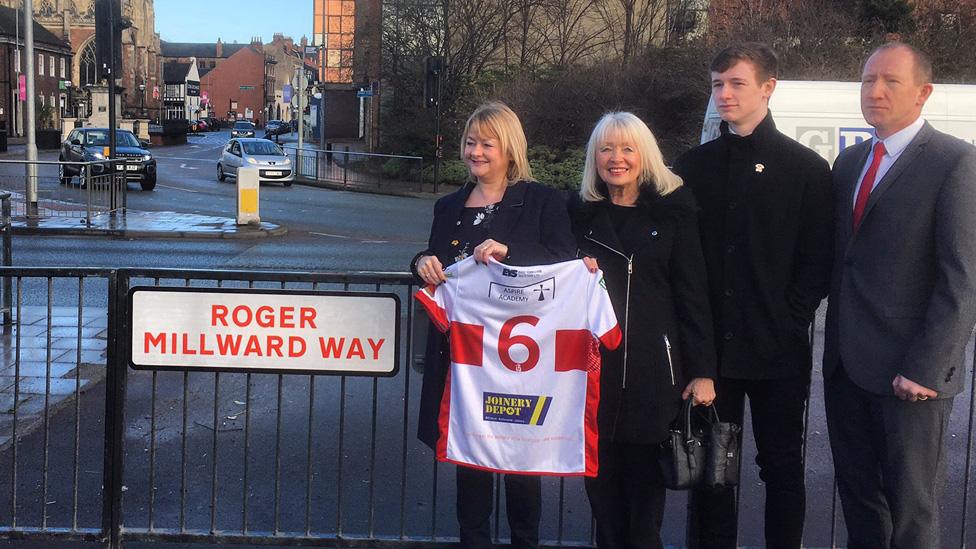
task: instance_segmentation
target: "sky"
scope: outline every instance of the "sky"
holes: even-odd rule
[[[252,37],[260,36],[264,43],[271,42],[274,33],[279,32],[298,41],[303,34],[312,39],[313,0],[155,0],[154,5],[156,18],[155,27],[163,40],[171,42],[190,42],[213,43],[219,38],[226,43],[250,43]]]

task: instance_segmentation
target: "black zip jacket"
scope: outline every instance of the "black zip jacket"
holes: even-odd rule
[[[663,441],[680,408],[682,390],[695,377],[716,378],[716,368],[704,262],[700,242],[696,203],[690,191],[682,186],[668,195],[659,197],[652,188],[642,192],[636,206],[639,211],[622,230],[639,243],[629,254],[624,251],[610,215],[612,206],[607,202],[584,202],[577,196],[570,202],[570,215],[581,256],[597,258],[624,337],[621,345],[614,351],[602,350],[600,407],[598,414],[599,437],[629,443],[651,444]]]
[[[701,238],[707,267],[720,376],[738,379],[776,379],[810,374],[811,358],[808,330],[817,307],[828,292],[833,255],[833,210],[831,177],[828,163],[816,153],[776,130],[771,114],[746,138],[731,134],[726,123],[721,123],[722,137],[692,149],[677,160],[674,168],[694,193],[701,207]]]

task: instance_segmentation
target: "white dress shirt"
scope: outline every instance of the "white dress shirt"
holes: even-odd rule
[[[883,179],[890,168],[897,160],[924,125],[925,121],[922,117],[918,117],[913,123],[885,139],[879,139],[876,135],[872,140],[871,151],[858,179],[858,184],[854,191],[852,198],[852,208],[854,207],[861,183],[870,165],[874,147],[878,141],[884,143],[886,152],[881,161],[871,190],[873,191]]]

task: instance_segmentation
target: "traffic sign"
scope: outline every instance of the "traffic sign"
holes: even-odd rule
[[[364,97],[372,97],[374,94],[372,90],[370,89],[360,89],[357,93],[357,97],[363,98]]]

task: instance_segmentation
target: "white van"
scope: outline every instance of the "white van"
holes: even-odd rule
[[[860,82],[811,81],[779,81],[769,103],[777,129],[804,145],[814,150],[831,163],[842,149],[873,137],[873,129],[864,121],[860,108]],[[937,129],[976,145],[976,85],[962,85],[936,84],[932,95],[924,106],[923,117]],[[721,119],[711,98],[707,106],[701,139],[702,144],[718,137]]]

